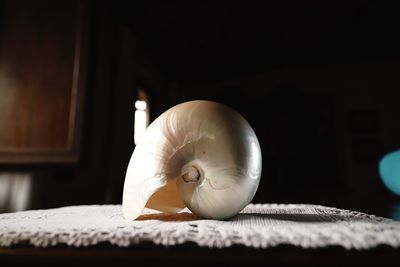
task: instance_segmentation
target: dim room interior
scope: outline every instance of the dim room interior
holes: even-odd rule
[[[125,177],[132,152],[143,136],[147,126],[166,110],[183,102],[200,99],[219,102],[233,108],[248,121],[258,138],[262,155],[262,175],[252,203],[321,205],[385,218],[396,224],[400,219],[400,155],[395,153],[400,150],[400,79],[400,58],[397,34],[399,23],[394,1],[152,1],[6,0],[0,2],[0,214],[83,205],[121,205]],[[379,262],[385,254],[387,261],[400,260],[398,247],[385,247],[372,254],[339,248],[317,251],[284,246],[262,250],[239,247],[204,251],[192,244],[170,248],[148,243],[132,245],[132,249],[101,248],[103,260],[119,255],[126,260],[139,251],[144,259],[153,253],[165,257],[175,258],[181,252],[194,257],[204,254],[204,261],[217,255],[250,254],[235,263],[254,260],[258,264],[266,257],[277,264],[290,253],[299,261],[314,257],[320,262],[349,259]],[[67,246],[61,246],[58,257],[70,253],[75,260],[101,253],[95,249],[85,256]],[[29,244],[22,260],[46,260],[47,251],[39,255],[29,251]],[[14,250],[0,248],[0,258],[13,261]]]

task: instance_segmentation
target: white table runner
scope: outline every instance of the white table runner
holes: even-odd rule
[[[177,214],[163,214],[152,210],[146,209],[141,217],[135,221],[125,221],[122,216],[122,209],[120,205],[102,205],[74,206],[43,210],[35,210],[0,214],[0,246],[7,247],[18,244],[28,244],[39,247],[46,247],[61,244],[78,247],[95,245],[104,242],[123,247],[148,241],[167,246],[171,246],[188,242],[193,242],[199,245],[214,248],[221,248],[236,245],[258,248],[266,248],[286,244],[308,248],[316,248],[337,245],[349,249],[368,249],[383,244],[395,247],[400,247],[400,223],[392,220],[362,213],[316,205],[250,204],[238,215],[226,221],[206,220],[198,218],[187,210]]]

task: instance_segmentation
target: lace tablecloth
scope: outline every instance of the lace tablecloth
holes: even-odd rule
[[[171,246],[188,242],[193,242],[201,246],[216,248],[228,247],[234,245],[240,245],[257,248],[266,248],[286,244],[308,248],[316,248],[337,245],[349,249],[367,249],[383,244],[395,247],[400,247],[400,223],[392,220],[358,212],[315,205],[250,204],[238,215],[229,220],[223,221],[199,219],[187,210],[177,214],[163,214],[152,210],[146,209],[137,221],[125,221],[122,216],[122,209],[120,205],[104,205],[72,206],[53,209],[25,211],[21,212],[0,214],[0,246],[7,247],[18,244],[27,244],[39,247],[46,247],[61,244],[78,247],[95,245],[103,242],[123,247],[150,241],[160,245]]]

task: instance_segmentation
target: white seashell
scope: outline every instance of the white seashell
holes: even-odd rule
[[[237,112],[226,106],[212,101],[197,100],[180,104],[169,109],[156,119],[147,129],[132,155],[126,174],[123,195],[123,213],[125,218],[131,220],[136,219],[141,213],[145,206],[154,209],[169,213],[177,212],[187,206],[192,212],[201,217],[215,219],[224,219],[234,216],[239,212],[251,201],[257,190],[261,174],[262,162],[261,151],[257,137],[248,122]]]

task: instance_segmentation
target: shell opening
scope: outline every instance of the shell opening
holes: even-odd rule
[[[189,166],[183,169],[183,173],[181,176],[183,180],[184,181],[189,183],[190,182],[197,182],[200,180],[201,176],[201,174],[199,170],[196,166]]]

